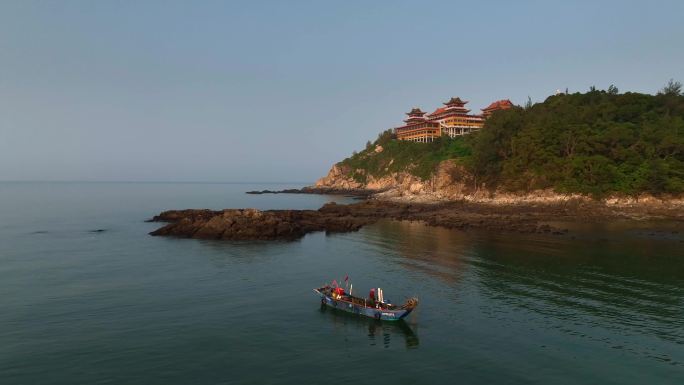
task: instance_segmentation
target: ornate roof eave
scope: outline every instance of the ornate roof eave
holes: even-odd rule
[[[435,113],[428,115],[428,117],[433,118],[438,116],[449,115],[451,114],[456,115],[466,115],[471,111],[470,109],[466,109],[455,111],[452,108],[451,110],[447,110],[439,112],[440,113]]]
[[[419,115],[421,116],[425,114],[420,108],[416,107],[415,106],[412,110],[404,114],[411,116],[412,115]]]
[[[451,105],[456,104],[464,105],[468,103],[468,101],[464,101],[459,98],[461,97],[452,97],[450,100],[442,104],[449,106],[447,105]]]

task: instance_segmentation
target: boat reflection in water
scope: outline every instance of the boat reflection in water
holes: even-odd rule
[[[393,339],[403,338],[406,349],[416,349],[419,345],[419,337],[414,331],[415,325],[409,325],[406,320],[401,320],[393,322],[385,322],[352,314],[325,306],[321,304],[320,311],[321,317],[326,317],[333,326],[335,332],[346,333],[350,331],[354,333],[366,333],[368,340],[372,346],[377,345],[381,343],[384,348],[389,348]]]

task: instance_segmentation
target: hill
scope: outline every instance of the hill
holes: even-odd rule
[[[338,163],[327,177],[320,180],[318,186],[334,185],[358,188],[389,188],[407,178],[428,183],[449,173],[450,178],[431,185],[432,190],[450,184],[461,184],[460,190],[519,193],[541,190],[552,190],[558,193],[578,193],[601,197],[614,194],[636,196],[641,195],[680,194],[684,192],[684,100],[679,83],[672,82],[657,95],[629,92],[620,94],[614,86],[607,90],[592,89],[585,93],[563,94],[551,96],[541,103],[496,112],[487,120],[483,129],[470,135],[454,138],[443,137],[431,143],[417,143],[395,140],[391,130],[381,133],[374,142],[368,142],[365,149]]]

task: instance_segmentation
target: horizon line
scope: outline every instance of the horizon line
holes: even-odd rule
[[[311,182],[295,181],[184,181],[162,180],[157,181],[125,180],[0,180],[0,183],[136,183],[159,184],[169,184],[173,183],[178,184],[303,184],[307,185],[314,184]]]

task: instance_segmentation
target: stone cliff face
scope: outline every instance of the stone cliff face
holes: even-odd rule
[[[327,175],[316,182],[314,187],[320,189],[365,189],[375,191],[374,197],[386,200],[416,202],[465,201],[505,205],[513,204],[560,203],[578,200],[592,200],[592,198],[579,194],[568,194],[558,193],[552,190],[537,190],[524,193],[516,193],[501,191],[492,191],[482,184],[478,184],[474,177],[461,166],[452,161],[447,160],[440,163],[432,177],[426,181],[407,172],[394,173],[381,177],[367,176],[365,184],[355,180],[350,175],[352,170],[345,165],[337,164],[333,166]],[[680,207],[684,209],[684,197],[656,197],[644,195],[639,197],[624,197],[620,196],[610,197],[602,201],[607,205],[628,207],[637,205],[658,207],[668,209]],[[359,174],[365,170],[354,170]]]
[[[354,180],[350,175],[352,170],[348,167],[340,164],[334,165],[326,176],[320,179],[315,183],[314,187],[319,188],[344,189],[365,189],[377,191],[377,197],[390,199],[394,198],[430,200],[454,200],[472,196],[487,195],[479,193],[474,180],[462,167],[451,161],[445,161],[440,163],[434,175],[426,181],[407,172],[393,173],[379,177],[367,175],[365,183]],[[358,174],[363,174],[365,170],[355,170]]]
[[[342,189],[354,189],[365,188],[365,185],[356,181],[348,175],[351,170],[347,167],[335,163],[326,176],[319,179],[313,187],[319,188]]]

